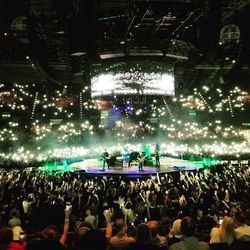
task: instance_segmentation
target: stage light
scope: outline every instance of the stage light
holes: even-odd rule
[[[132,105],[130,104],[126,104],[125,109],[126,112],[131,112],[133,109]]]
[[[118,106],[114,106],[113,109],[114,112],[119,112],[120,111],[120,107]]]

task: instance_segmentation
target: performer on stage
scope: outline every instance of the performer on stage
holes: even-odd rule
[[[160,167],[160,146],[158,142],[155,147],[155,157],[156,167]]]
[[[158,150],[156,148],[155,153],[156,168],[157,166],[159,169],[160,165],[160,154]]]
[[[138,169],[139,171],[143,171],[144,163],[146,156],[146,155],[143,151],[138,158],[139,162]]]
[[[103,169],[101,170],[105,171],[105,166],[107,163],[108,170],[109,168],[109,161],[110,157],[109,159],[109,154],[106,149],[105,150],[102,155],[103,163]]]
[[[130,152],[128,148],[129,147],[125,147],[123,150],[123,154],[122,152],[123,156],[123,161],[125,162],[129,162],[130,158]]]

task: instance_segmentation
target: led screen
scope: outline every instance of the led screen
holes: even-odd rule
[[[172,71],[167,64],[163,62],[153,61],[126,61],[128,62],[110,63],[103,65],[93,66],[91,84],[91,91],[92,97],[108,96],[113,95],[169,95],[171,96],[175,94],[174,76]]]

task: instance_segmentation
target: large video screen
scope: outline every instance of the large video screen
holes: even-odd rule
[[[105,62],[105,64],[95,65],[92,66],[91,89],[91,94],[93,98],[98,97],[106,96],[133,95],[158,95],[173,96],[175,93],[175,89],[173,69],[165,62],[154,61],[150,60],[134,61],[128,60],[130,61],[116,62]]]

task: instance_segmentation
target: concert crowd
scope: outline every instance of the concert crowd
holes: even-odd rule
[[[215,245],[219,244],[224,247],[218,249],[249,249],[250,231],[249,221],[250,217],[250,167],[241,165],[222,165],[212,169],[205,169],[197,171],[187,171],[172,173],[139,179],[120,177],[93,177],[87,176],[82,173],[68,172],[62,174],[48,173],[36,170],[0,170],[0,249],[15,250],[63,249],[82,250],[94,249],[99,250],[141,249],[214,249]],[[239,242],[247,245],[236,248]]]

